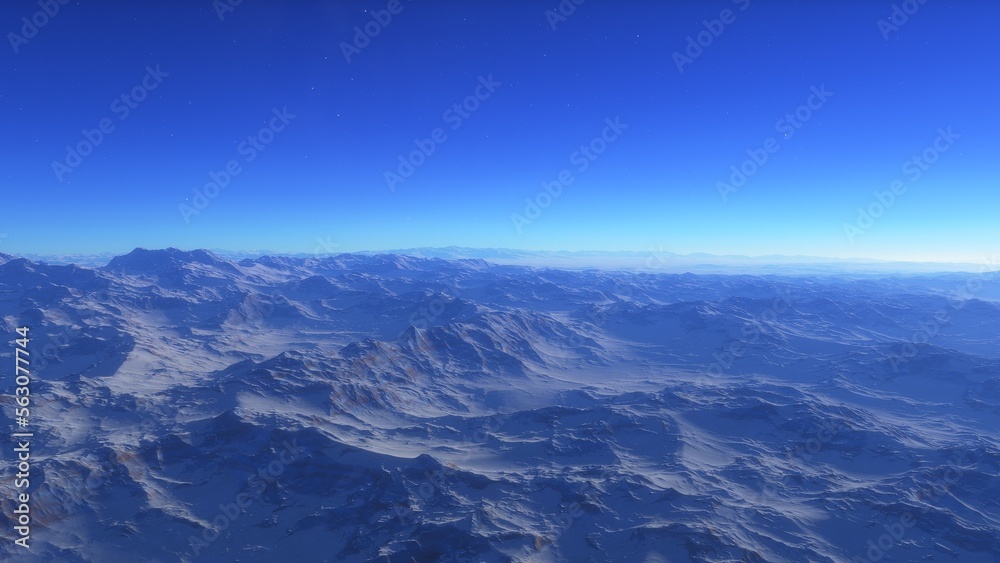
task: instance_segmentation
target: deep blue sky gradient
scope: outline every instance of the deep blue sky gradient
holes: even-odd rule
[[[1000,55],[995,29],[1000,6],[995,2],[929,0],[886,40],[876,23],[892,14],[893,2],[798,2],[751,0],[745,11],[737,2],[584,2],[553,30],[544,12],[559,7],[558,1],[410,2],[348,63],[340,46],[388,2],[245,1],[220,20],[211,0],[171,2],[72,1],[15,52],[8,38],[0,53],[0,103],[6,120],[0,179],[3,183],[0,251],[54,254],[127,250],[137,246],[311,252],[322,239],[342,251],[449,245],[564,250],[643,250],[652,247],[680,253],[771,254],[975,261],[996,253],[1000,205],[1000,120],[996,108]],[[716,185],[770,137],[781,147],[743,186],[724,201]],[[390,190],[384,175],[437,127],[448,136],[405,182]],[[201,212],[185,221],[179,206],[235,158],[243,170]],[[60,182],[51,165],[107,117],[116,128]],[[680,73],[672,56],[726,8],[736,19]],[[852,243],[843,229],[898,178],[908,190]],[[520,233],[511,218],[566,168],[575,180]],[[251,163],[237,151],[240,143],[269,122],[274,108],[285,108],[296,116]],[[602,133],[606,119],[618,117],[629,127],[582,173],[571,161],[573,153]],[[905,162],[934,143],[939,127],[961,135],[915,183],[901,171]],[[812,86],[835,93],[789,139],[775,131],[776,121],[808,101]],[[170,74],[123,120],[111,102],[142,82],[148,65]],[[445,111],[475,92],[480,76],[502,83],[455,131],[445,119]],[[0,29],[16,34],[39,8],[37,2],[11,0],[0,6]]]

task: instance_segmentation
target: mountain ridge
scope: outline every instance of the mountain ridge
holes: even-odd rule
[[[962,273],[987,271],[1000,269],[1000,264],[995,257],[987,257],[980,263],[921,262],[863,258],[837,258],[795,255],[716,255],[699,252],[683,254],[653,249],[645,251],[578,251],[528,250],[447,246],[374,251],[361,251],[334,253],[317,253],[254,251],[233,252],[221,249],[181,251],[175,248],[162,249],[168,251],[205,253],[236,263],[258,263],[260,259],[323,259],[332,257],[341,260],[350,260],[349,256],[387,256],[460,261],[467,260],[487,268],[490,264],[581,269],[596,269],[650,272],[664,271],[731,274],[743,269],[758,274],[807,274],[812,275],[841,274],[868,275]],[[126,254],[106,253],[64,256],[29,254],[23,256],[34,261],[61,265],[73,263],[90,267],[111,266],[111,262],[138,252],[143,253],[158,252],[139,247]]]

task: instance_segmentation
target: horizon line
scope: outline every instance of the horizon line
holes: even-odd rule
[[[226,259],[236,260],[268,257],[321,258],[348,255],[376,256],[380,255],[403,256],[426,259],[444,259],[449,260],[478,259],[499,264],[533,258],[584,259],[588,258],[623,259],[646,258],[645,264],[654,259],[664,266],[667,258],[693,262],[673,266],[732,267],[744,266],[763,267],[795,267],[831,265],[852,266],[909,266],[930,267],[937,266],[964,267],[973,266],[1000,269],[1000,262],[996,255],[989,257],[985,256],[978,262],[848,257],[772,254],[750,255],[697,252],[682,254],[662,249],[633,250],[530,250],[499,247],[468,247],[450,245],[438,247],[419,247],[396,249],[340,251],[317,248],[314,252],[258,250],[235,250],[199,247],[188,249],[171,246],[160,248],[136,247],[126,252],[105,251],[55,254],[39,253],[13,253],[0,251],[2,255],[55,265],[72,264],[94,266],[97,259],[111,259],[127,255],[136,251],[159,252],[174,250],[187,253],[201,251]],[[713,264],[710,260],[734,260],[743,264]],[[453,254],[448,256],[429,256],[424,253]],[[506,256],[484,256],[491,253],[508,255]],[[952,272],[941,269],[938,273]],[[659,269],[650,265],[651,270]]]

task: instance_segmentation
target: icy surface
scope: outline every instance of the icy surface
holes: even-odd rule
[[[998,280],[991,273],[863,278],[668,274],[561,270],[389,255],[229,260],[205,251],[186,252],[136,250],[97,269],[48,265],[0,255],[0,319],[12,340],[16,326],[31,326],[34,382],[31,550],[4,543],[0,559],[21,561],[590,561],[683,562],[1000,561],[1000,312]],[[13,535],[13,452],[9,436],[4,439],[0,513],[9,538]],[[13,381],[4,379],[1,425],[13,428]]]

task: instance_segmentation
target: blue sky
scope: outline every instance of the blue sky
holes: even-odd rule
[[[997,252],[999,117],[995,108],[1000,59],[993,26],[1000,9],[996,2],[733,2],[410,2],[244,2],[228,10],[209,0],[166,2],[69,2],[43,18],[39,2],[11,1],[0,8],[6,38],[0,75],[6,134],[0,174],[6,211],[0,219],[0,251],[51,254],[126,251],[136,246],[313,252],[319,241],[343,251],[454,245],[559,250],[646,250],[758,255],[777,254],[976,262]],[[742,186],[729,191],[733,167],[753,171]],[[211,182],[229,167],[236,172],[213,196]],[[933,158],[933,164],[913,164],[913,156]],[[90,153],[76,160],[66,146]]]

